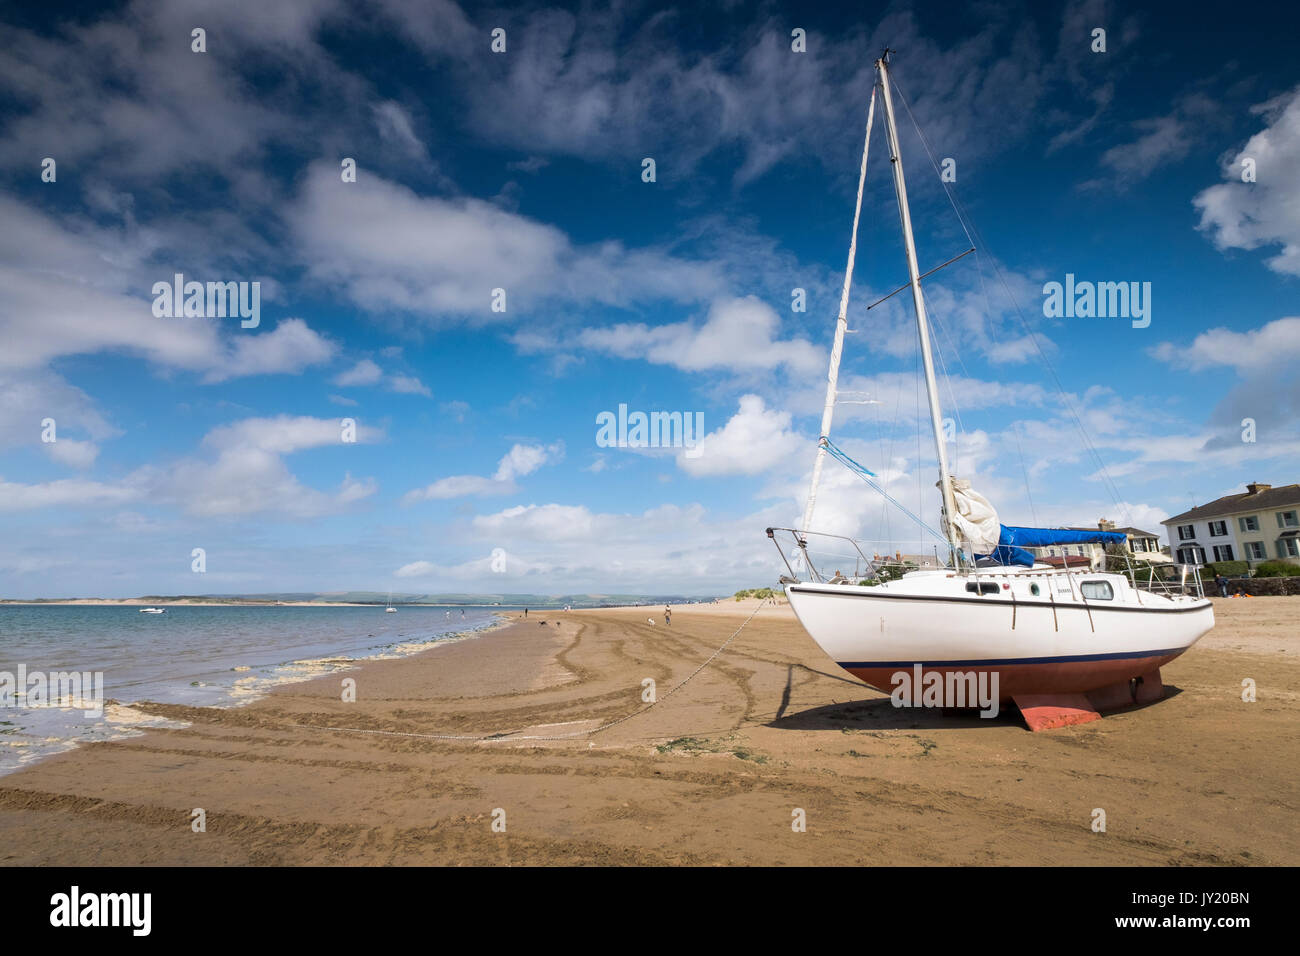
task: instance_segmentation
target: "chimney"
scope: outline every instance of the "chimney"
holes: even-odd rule
[[[1254,495],[1271,489],[1272,485],[1256,482],[1247,484],[1248,494]]]
[[[1115,527],[1115,523],[1109,519],[1101,518],[1098,523],[1099,530],[1104,532],[1113,531]]]

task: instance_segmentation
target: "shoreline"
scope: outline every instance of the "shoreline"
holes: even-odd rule
[[[1280,597],[1216,603],[1219,625],[1164,671],[1168,697],[1082,725],[1033,735],[1010,713],[988,720],[932,711],[904,711],[842,672],[806,637],[788,606],[764,607],[726,650],[671,696],[736,629],[757,602],[674,606],[671,627],[641,607],[508,616],[497,630],[398,659],[362,661],[347,674],[356,680],[356,703],[341,701],[339,674],[282,686],[244,707],[226,709],[149,705],[147,713],[189,725],[67,751],[0,779],[0,863],[65,865],[566,865],[1293,865],[1300,861],[1300,836],[1292,825],[1300,793],[1285,754],[1300,751],[1300,604]],[[660,704],[642,712],[643,680],[655,680]],[[1242,678],[1258,681],[1258,701],[1241,701]],[[190,831],[191,811],[206,811],[206,833]],[[794,808],[806,811],[807,831],[791,832]],[[1108,814],[1105,834],[1091,830],[1098,806]],[[491,828],[497,810],[506,814],[506,833]],[[636,714],[593,736],[582,732]]]
[[[148,600],[139,598],[121,599],[95,599],[60,599],[25,601],[10,599],[0,599],[0,606],[120,606],[125,607],[148,606],[274,607],[364,607],[369,608],[390,606],[399,607],[412,607],[469,608],[488,609],[498,607],[514,608],[514,605],[484,604],[435,604],[400,602],[394,605],[388,605],[384,602],[371,603],[306,601],[299,602],[277,601],[216,601],[187,599],[171,600]]]
[[[531,610],[561,612],[567,605],[448,603],[439,604],[404,602],[388,605],[384,602],[369,603],[306,601],[298,602],[276,601],[216,601],[185,599],[177,600],[148,600],[139,598],[121,599],[66,599],[32,600],[0,599],[0,606],[120,606],[125,607],[148,606],[274,607],[364,607],[368,608],[391,606],[398,608],[410,607],[463,608],[488,609],[500,608],[504,613],[526,607]],[[655,608],[657,604],[626,605],[568,606],[575,610],[621,609],[635,607]],[[671,605],[675,607],[689,605]]]
[[[53,757],[89,746],[137,737],[152,728],[175,723],[174,719],[151,712],[153,708],[173,708],[228,710],[251,706],[281,688],[314,681],[355,670],[371,662],[398,661],[437,650],[442,647],[480,637],[510,625],[503,614],[498,613],[495,620],[478,627],[448,632],[430,641],[401,641],[367,656],[354,656],[348,653],[287,660],[270,666],[270,673],[252,675],[250,666],[232,668],[232,674],[239,675],[221,689],[229,699],[223,702],[200,705],[142,699],[125,702],[116,698],[104,697],[102,712],[93,726],[79,728],[82,734],[63,737],[45,737],[29,749],[18,750],[18,765],[0,771],[0,782]],[[26,708],[38,713],[37,726],[75,726],[76,722],[67,715],[77,707]],[[182,729],[188,725],[181,723],[167,729]],[[189,675],[180,675],[174,679],[182,682]]]

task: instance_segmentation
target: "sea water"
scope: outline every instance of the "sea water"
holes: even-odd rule
[[[80,701],[64,701],[65,706],[24,706],[25,696],[11,695],[0,709],[0,774],[10,772],[36,759],[86,742],[135,735],[148,726],[181,726],[133,708],[140,700],[196,706],[232,707],[248,703],[279,684],[305,680],[351,667],[357,660],[404,656],[479,631],[497,622],[500,608],[401,606],[392,615],[380,607],[209,606],[201,605],[167,606],[165,614],[142,614],[136,606],[47,605],[0,605],[0,672],[16,675],[23,664],[27,673],[103,672],[103,713],[86,715],[88,688]]]

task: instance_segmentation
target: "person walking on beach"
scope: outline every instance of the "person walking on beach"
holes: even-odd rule
[[[1215,582],[1220,592],[1220,596],[1226,598],[1229,596],[1228,591],[1228,583],[1226,577],[1221,574],[1223,573],[1216,573],[1215,578]]]
[[[527,618],[528,614],[528,608],[525,608],[524,613],[525,618]]]
[[[667,626],[671,626],[671,612],[670,607],[666,605],[664,614],[665,618],[665,623]]]

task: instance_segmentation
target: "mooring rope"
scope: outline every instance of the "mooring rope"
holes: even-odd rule
[[[336,727],[296,723],[288,723],[281,726],[303,729],[422,739],[481,742],[512,741],[540,741],[569,739],[597,734],[643,714],[665,701],[703,671],[743,630],[763,606],[763,601],[746,619],[694,672],[643,708],[592,729],[551,735],[518,735],[518,730],[479,735],[436,734],[349,727]]]

